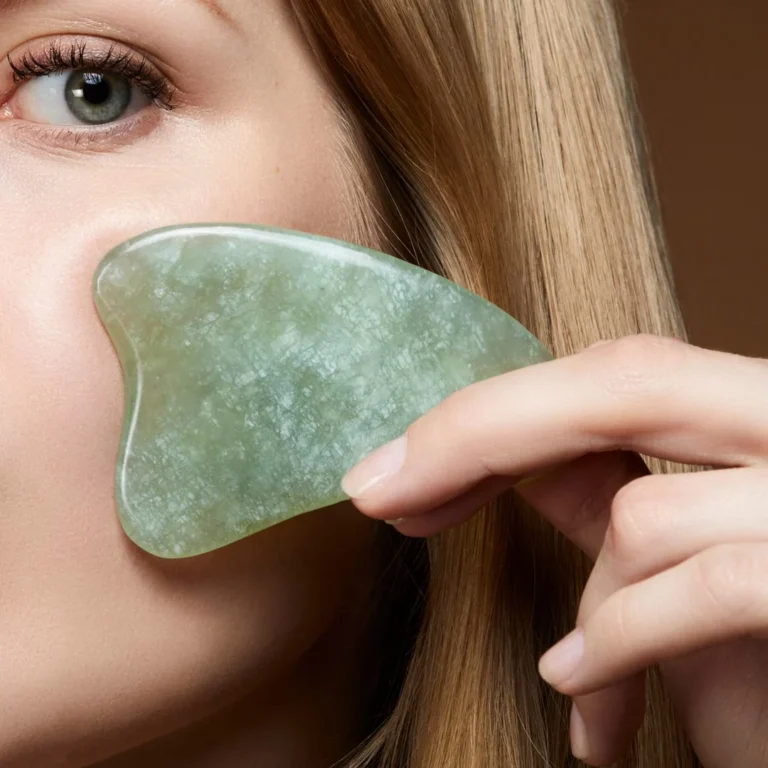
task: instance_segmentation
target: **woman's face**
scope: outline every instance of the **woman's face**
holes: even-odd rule
[[[287,9],[277,0],[0,0],[0,391],[0,762],[4,765],[84,765],[200,719],[227,702],[287,676],[350,603],[370,554],[372,524],[346,504],[307,514],[224,549],[190,560],[162,561],[139,550],[124,536],[115,513],[113,482],[122,421],[123,389],[120,365],[91,301],[91,277],[105,251],[127,238],[157,226],[188,222],[239,221],[286,227],[348,239],[349,226],[331,97]],[[72,69],[114,70],[107,80],[72,77]]]

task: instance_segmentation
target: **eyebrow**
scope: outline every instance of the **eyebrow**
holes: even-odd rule
[[[222,6],[218,0],[193,0],[207,9],[211,13],[231,26],[237,26],[233,18]],[[8,12],[17,10],[23,5],[28,4],[39,3],[44,0],[0,0],[0,12]]]
[[[222,6],[218,0],[198,0],[203,6],[208,8],[209,11],[230,25],[236,25],[232,17]]]

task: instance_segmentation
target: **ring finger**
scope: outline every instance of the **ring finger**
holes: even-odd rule
[[[768,517],[762,511],[760,503],[768,486],[768,473],[765,469],[737,468],[693,474],[651,475],[625,485],[614,498],[604,543],[582,598],[577,623],[580,627],[602,603],[617,590],[679,564],[703,550],[725,542],[768,541]],[[642,696],[644,677],[641,673],[588,696],[576,697],[574,701],[583,724],[581,738],[589,741],[591,754],[610,760],[624,752],[642,719],[644,701]]]

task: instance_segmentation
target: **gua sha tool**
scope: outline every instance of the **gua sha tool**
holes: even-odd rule
[[[126,390],[125,420],[116,478],[116,498],[120,520],[128,536],[142,549],[164,558],[187,557],[211,551],[300,514],[348,499],[339,486],[344,473],[372,450],[403,433],[413,421],[458,389],[504,372],[553,359],[548,350],[516,320],[488,301],[433,273],[389,255],[328,238],[274,228],[238,225],[196,225],[159,229],[130,240],[108,253],[94,275],[94,301],[122,363]]]

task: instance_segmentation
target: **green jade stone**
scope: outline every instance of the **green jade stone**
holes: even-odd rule
[[[374,449],[402,434],[412,422],[457,390],[477,381],[554,358],[526,328],[498,307],[441,276],[386,254],[321,236],[258,226],[214,224],[162,228],[137,237],[108,252],[94,276],[94,301],[120,358],[126,386],[125,418],[116,476],[116,499],[120,521],[127,535],[142,549],[164,558],[188,557],[211,551],[298,515],[346,500],[339,483],[346,471]]]

